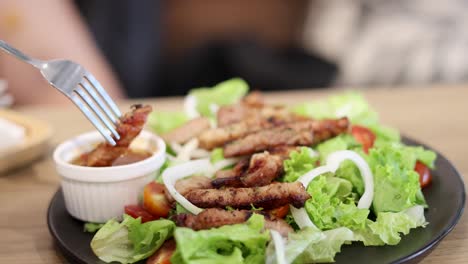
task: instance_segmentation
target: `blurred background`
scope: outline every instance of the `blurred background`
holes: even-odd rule
[[[468,65],[465,54],[468,46],[468,18],[465,14],[468,9],[468,2],[451,0],[444,1],[428,0],[355,0],[351,1],[331,0],[251,0],[247,1],[223,0],[167,0],[163,1],[139,0],[62,1],[58,0],[30,1],[0,0],[0,39],[5,39],[26,52],[40,58],[66,57],[74,59],[90,69],[105,85],[106,89],[115,89],[114,96],[145,97],[183,95],[191,88],[209,86],[232,77],[243,77],[254,89],[265,90],[308,89],[328,87],[393,87],[419,84],[452,83],[466,82],[468,75]],[[38,103],[27,96],[32,92],[17,92],[26,86],[31,87],[33,81],[39,82],[38,78],[30,78],[31,82],[26,83],[30,69],[0,53],[0,78],[6,79],[17,103]],[[38,25],[39,20],[48,22]]]

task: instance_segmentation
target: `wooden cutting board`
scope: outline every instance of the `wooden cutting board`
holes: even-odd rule
[[[48,143],[52,135],[52,128],[46,123],[41,121],[18,113],[10,110],[0,109],[0,118],[6,119],[19,125],[25,128],[25,140],[19,145],[0,152],[0,175],[4,174],[6,171],[26,165],[38,158],[48,150]]]

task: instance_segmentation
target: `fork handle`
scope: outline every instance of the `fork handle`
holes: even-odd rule
[[[42,68],[43,63],[40,61],[32,58],[26,55],[20,51],[13,47],[9,45],[9,44],[2,40],[0,40],[0,48],[10,54],[27,63],[28,63],[37,68]]]

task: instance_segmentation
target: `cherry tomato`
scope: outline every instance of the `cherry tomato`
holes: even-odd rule
[[[172,239],[164,242],[164,243],[151,257],[147,259],[146,264],[171,264],[170,258],[171,258],[176,248],[176,244],[174,240]]]
[[[353,125],[351,129],[351,133],[355,139],[357,141],[361,144],[362,144],[364,152],[368,154],[369,147],[370,149],[373,145],[376,138],[375,134],[369,129],[365,127],[356,125]]]
[[[419,175],[419,180],[421,188],[424,188],[428,186],[432,181],[432,176],[429,169],[426,165],[419,161],[417,161],[414,169]]]
[[[283,218],[288,214],[289,210],[289,206],[287,203],[286,205],[270,210],[270,214],[271,214],[278,218]]]
[[[164,193],[165,191],[164,185],[153,181],[145,186],[144,190],[143,199],[143,208],[145,209],[153,215],[157,217],[167,217],[171,208],[171,206]]]
[[[138,205],[129,205],[125,206],[125,213],[129,215],[134,218],[142,217],[141,218],[142,223],[149,222],[147,221],[152,221],[158,219],[158,218],[154,216],[142,207]]]

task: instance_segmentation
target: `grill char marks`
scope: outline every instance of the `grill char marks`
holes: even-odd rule
[[[260,207],[264,209],[270,209],[282,206],[282,205],[291,204],[298,208],[303,207],[306,200],[310,198],[303,185],[299,182],[292,183],[275,183],[260,187],[248,188],[236,188],[214,189],[192,190],[185,196],[189,201],[195,205],[202,208],[224,208],[227,206],[240,209],[249,209],[251,206]]]
[[[349,122],[347,118],[343,118],[335,120],[314,120],[302,121],[279,126],[269,129],[262,130],[251,134],[227,144],[224,148],[224,157],[233,157],[252,154],[253,153],[284,145],[287,146],[310,146],[332,137],[336,136],[347,131],[349,127]]]

